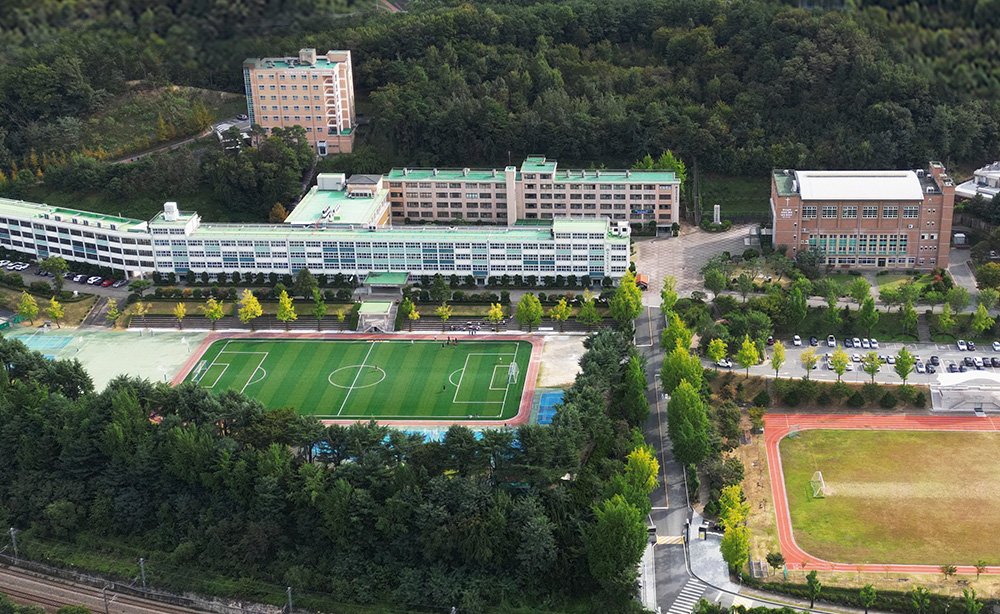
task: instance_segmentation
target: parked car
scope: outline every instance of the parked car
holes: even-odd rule
[[[969,348],[968,347],[964,339],[959,339],[957,342],[957,347],[959,351],[965,351]]]
[[[879,349],[879,343],[877,339],[873,338],[872,337],[869,341],[872,350],[873,349]]]
[[[947,369],[949,373],[953,373],[958,372],[958,366],[954,363],[949,363],[947,367]]]
[[[871,349],[870,341],[866,338],[862,338],[861,341],[861,347],[864,349]]]
[[[960,365],[959,366],[959,372],[963,372],[963,373],[968,371],[968,367],[966,365],[962,364]]]
[[[978,371],[982,371],[986,369],[985,368],[983,365],[976,365],[975,369]]]
[[[992,345],[994,351],[996,352],[1000,352],[1000,341],[994,341]]]
[[[968,351],[975,351],[976,349],[976,344],[972,341],[968,341],[967,344]]]
[[[940,364],[940,360],[938,356],[935,355],[930,357],[930,364],[934,365],[936,366]]]
[[[122,280],[115,281],[112,285],[112,287],[117,288],[122,286],[128,283],[129,279],[120,279]]]
[[[932,374],[936,373],[936,367],[932,365],[927,365],[926,367],[927,373]]]
[[[853,342],[851,338],[844,338],[843,344],[844,348],[853,348]]]
[[[991,360],[991,366],[994,367],[1000,368],[1000,358],[996,357],[992,357]]]
[[[236,119],[240,121],[244,121],[249,119],[247,115],[245,114],[236,114]]]
[[[731,368],[733,367],[733,363],[727,359],[723,359],[716,362],[716,366],[723,368]]]
[[[974,366],[974,363],[972,357],[966,356],[964,359],[964,365],[967,366]]]
[[[101,287],[107,287],[111,286],[114,282],[115,281],[111,279],[107,279],[100,283]]]
[[[829,335],[827,339],[827,346],[830,347],[836,347],[837,343],[836,337],[833,335]]]
[[[102,282],[103,280],[104,279],[99,276],[93,276],[88,278],[86,283],[89,285],[96,285]]]
[[[981,358],[977,356],[973,359],[973,362],[976,367],[980,367],[983,366],[983,362]]]
[[[819,342],[818,338],[815,336],[811,336],[810,339],[810,346],[814,347],[818,346]]]
[[[851,355],[851,361],[856,362],[860,363],[861,362],[861,358],[860,354],[856,353],[855,353]]]
[[[853,346],[856,348],[860,348],[862,347],[860,338],[855,337],[854,339],[853,337]]]
[[[81,274],[78,274],[73,277],[73,281],[77,283],[86,283],[86,276]]]
[[[889,364],[895,364],[896,362],[896,356],[891,354],[886,356],[886,362]]]
[[[798,335],[794,335],[792,339],[792,342],[793,346],[802,346],[802,340],[800,336]]]
[[[921,374],[926,373],[926,368],[924,364],[919,362],[915,364],[915,368],[916,372]]]

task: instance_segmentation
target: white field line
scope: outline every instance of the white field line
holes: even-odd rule
[[[225,367],[223,370],[212,384],[211,386],[202,386],[208,390],[214,388],[216,384],[220,381],[222,377],[228,368],[229,364],[225,363],[218,363],[214,362],[206,368],[206,374],[212,366],[220,365]]]
[[[242,394],[246,388],[252,383],[257,383],[253,382],[253,378],[256,374],[258,370],[262,370],[263,363],[268,356],[268,352],[263,352],[264,355],[261,359],[257,367],[251,375],[251,376],[241,389],[240,393]],[[254,353],[260,353],[259,351]],[[266,376],[266,370],[265,372],[265,378]]]
[[[373,342],[369,348],[368,352],[360,366],[358,367],[358,371],[347,394],[337,415],[340,415],[345,407],[350,395],[353,391],[357,381],[375,345]]]

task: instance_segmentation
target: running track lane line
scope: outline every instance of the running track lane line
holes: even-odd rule
[[[846,430],[968,431],[977,432],[995,432],[999,430],[993,422],[980,418],[933,416],[865,416],[843,415],[798,415],[778,414],[765,416],[765,440],[772,493],[780,546],[790,569],[832,571],[837,568],[880,573],[940,573],[940,566],[935,565],[871,564],[855,564],[830,562],[808,554],[796,544],[792,527],[780,456],[779,442],[789,433],[791,425],[797,425],[799,430],[825,429]],[[961,566],[957,567],[957,574],[977,574],[975,566]],[[986,569],[986,574],[1000,574],[1000,566],[991,566]]]

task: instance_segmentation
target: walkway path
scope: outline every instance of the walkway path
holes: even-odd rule
[[[1000,431],[1000,425],[990,418],[926,416],[866,416],[844,415],[765,415],[765,438],[779,541],[788,569],[805,569],[823,571],[832,571],[836,568],[881,573],[940,573],[940,567],[933,565],[893,565],[873,564],[857,565],[826,561],[808,554],[796,544],[792,528],[779,451],[779,443],[788,433],[793,424],[800,430],[819,429],[869,430],[965,431]],[[978,574],[974,566],[961,566],[957,567],[957,574]],[[985,573],[1000,574],[1000,566],[990,566]]]

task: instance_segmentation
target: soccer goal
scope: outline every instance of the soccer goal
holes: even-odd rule
[[[824,479],[822,475],[821,471],[816,471],[813,475],[810,484],[813,498],[825,498],[827,492]]]
[[[512,361],[509,366],[508,371],[508,384],[514,384],[518,382],[519,374],[519,367],[516,361]]]
[[[199,384],[206,370],[207,362],[206,360],[200,360],[196,367],[192,372],[190,380],[194,383]]]

